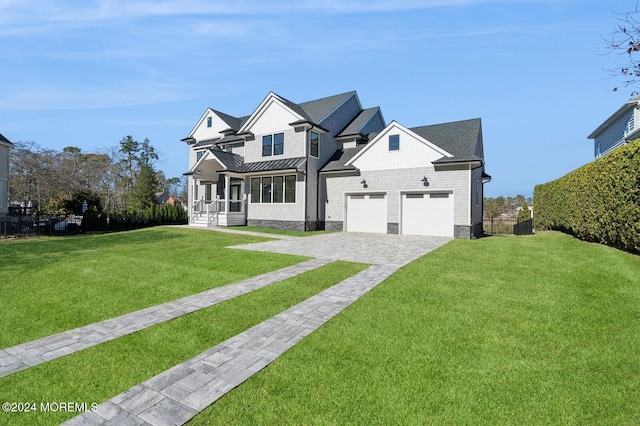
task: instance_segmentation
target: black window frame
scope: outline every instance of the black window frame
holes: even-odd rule
[[[262,136],[262,157],[277,156],[284,154],[284,132],[280,132]]]
[[[250,179],[251,204],[296,204],[296,188],[297,176],[295,175],[281,175],[254,177]]]
[[[400,147],[399,142],[400,144],[399,135],[397,134],[393,135],[389,135],[389,151],[399,151]]]
[[[251,196],[251,203],[261,203],[261,182],[260,178],[256,177],[257,178],[251,178],[250,186]]]
[[[261,177],[261,203],[268,204],[272,204],[273,184],[273,180],[271,176],[266,177]],[[268,196],[264,195],[268,194]]]
[[[310,155],[316,158],[320,157],[319,156],[319,136],[318,132],[310,131],[309,135],[310,151]],[[315,155],[314,152],[314,147],[315,149]],[[313,135],[315,135],[315,139],[314,137]]]

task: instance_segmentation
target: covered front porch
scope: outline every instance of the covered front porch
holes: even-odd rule
[[[205,154],[192,169],[186,175],[190,176],[189,201],[189,224],[196,226],[237,226],[246,225],[247,219],[247,204],[245,186],[245,180],[241,174],[230,172],[221,161],[214,156]]]

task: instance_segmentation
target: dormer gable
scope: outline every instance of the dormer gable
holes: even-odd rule
[[[241,121],[241,119],[233,117],[227,114],[222,113],[211,108],[207,108],[207,109],[193,128],[187,137],[181,140],[191,143],[194,143],[206,140],[215,140],[223,137],[227,131],[234,135]]]
[[[253,113],[249,117],[237,133],[250,132],[254,134],[264,134],[289,128],[291,123],[309,119],[300,108],[291,102],[283,98],[272,92],[270,92]]]
[[[430,166],[432,162],[445,157],[453,157],[453,155],[440,147],[398,123],[393,121],[370,141],[367,145],[345,164],[347,166],[351,165],[361,170],[377,170],[407,168]]]

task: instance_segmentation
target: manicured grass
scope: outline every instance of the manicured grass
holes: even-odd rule
[[[640,424],[640,258],[608,247],[586,243],[558,233],[548,232],[529,237],[492,237],[474,241],[456,240],[403,268],[334,319],[194,419],[193,425],[234,424],[599,424]]]
[[[102,402],[164,371],[269,318],[366,268],[366,265],[343,262],[336,262],[284,281],[179,318],[23,371],[0,379],[0,401],[34,402],[39,406],[40,402]],[[73,413],[0,413],[0,424],[23,425],[46,424],[57,424],[73,416]]]
[[[228,228],[232,230],[237,230],[263,233],[272,234],[283,235],[298,236],[303,237],[316,235],[333,232],[328,230],[308,231],[301,231],[280,229],[266,228],[262,227],[250,226],[236,226]]]
[[[267,240],[258,237],[166,227],[157,227],[133,231],[102,235],[90,235],[74,237],[0,241],[0,331],[0,348],[6,347],[134,311],[298,263],[306,259],[301,257],[223,248],[229,246]]]

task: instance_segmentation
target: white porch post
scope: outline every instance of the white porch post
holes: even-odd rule
[[[195,214],[194,208],[195,210],[195,205],[196,199],[195,201],[196,193],[196,179],[192,177],[191,182],[192,180],[191,191],[191,198],[189,201],[189,219],[192,224],[195,218],[194,216]]]
[[[230,178],[229,174],[225,174],[225,191],[224,210],[227,215],[229,214],[229,208],[230,188]]]

